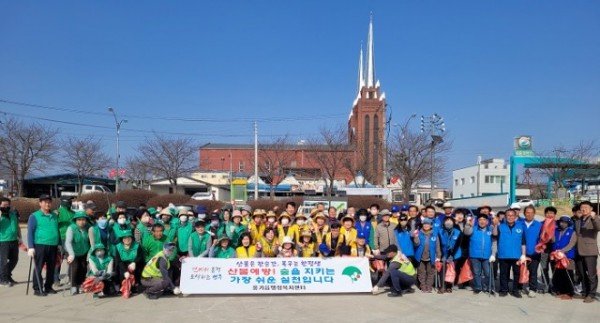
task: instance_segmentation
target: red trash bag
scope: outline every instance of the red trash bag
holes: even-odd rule
[[[550,259],[555,262],[555,268],[558,269],[567,269],[569,265],[569,260],[563,253],[558,250],[556,250],[550,254]]]
[[[131,293],[131,289],[132,287],[135,283],[135,278],[133,274],[130,274],[129,277],[124,279],[121,284],[121,289],[120,289],[123,298],[127,299],[130,297]]]
[[[520,265],[520,272],[519,283],[522,284],[527,284],[529,281],[529,271],[527,267],[527,261],[523,262],[517,262],[518,265]]]
[[[377,272],[385,272],[386,266],[384,261],[382,260],[377,259],[372,261],[372,265],[373,269]]]
[[[441,262],[440,261],[436,261],[435,263],[435,267],[437,272],[441,272],[442,271],[442,267],[443,267]]]
[[[455,269],[454,262],[448,262],[446,265],[445,282],[453,284],[456,278],[456,273]]]
[[[470,259],[467,259],[464,264],[460,272],[458,280],[458,284],[462,284],[466,282],[470,281],[474,278],[472,273]]]
[[[547,245],[550,241],[555,235],[556,223],[555,219],[551,218],[546,218],[543,224],[540,236],[539,243],[535,247],[536,253],[541,253],[545,252]]]
[[[84,293],[99,293],[103,291],[104,289],[104,283],[101,281],[97,281],[95,277],[88,277],[84,282],[82,285],[82,289]]]

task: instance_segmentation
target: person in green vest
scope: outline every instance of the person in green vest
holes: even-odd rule
[[[39,203],[40,209],[32,213],[28,220],[28,233],[27,237],[28,249],[28,256],[34,258],[35,266],[35,273],[36,277],[33,280],[34,295],[39,296],[44,296],[58,293],[52,288],[54,281],[54,273],[58,251],[58,247],[61,243],[60,234],[58,226],[58,217],[56,213],[51,212],[52,199],[49,195],[45,194],[39,197]],[[42,277],[41,271],[44,265],[46,269],[45,282]]]
[[[94,246],[100,243],[104,245],[106,249],[110,251],[112,236],[114,232],[109,225],[109,222],[106,215],[102,213],[96,213],[93,218],[95,223],[89,229],[88,235],[90,240],[90,245]]]
[[[388,279],[391,280],[392,286],[390,293],[388,293],[388,297],[398,297],[403,295],[403,293],[412,293],[415,291],[412,287],[416,282],[416,271],[409,258],[400,252],[396,245],[392,244],[382,251],[381,255],[371,256],[372,258],[390,261],[388,267],[373,289],[373,294],[379,294],[381,289],[387,284]]]
[[[188,211],[182,210],[179,213],[179,219],[180,223],[177,232],[177,245],[178,253],[179,257],[184,257],[188,255],[188,244],[190,236],[193,230],[193,223],[189,221],[189,216]],[[190,211],[190,213],[194,213]]]
[[[121,240],[122,236],[126,233],[131,233],[132,230],[131,223],[126,213],[122,212],[118,212],[116,216],[116,223],[112,225],[112,230],[111,241],[110,241],[113,246],[116,246]],[[114,249],[111,250],[111,255],[114,256]]]
[[[169,272],[171,265],[169,259],[172,255],[176,253],[176,247],[175,243],[168,242],[163,245],[162,250],[156,254],[150,259],[147,261],[142,273],[142,278],[141,283],[146,289],[145,294],[148,299],[157,300],[166,290],[172,290],[174,294],[178,295],[180,293],[179,288],[176,287],[171,279]]]
[[[72,202],[71,198],[63,197],[61,200],[59,208],[55,211],[58,216],[58,223],[61,241],[64,244],[59,245],[58,252],[61,259],[64,259],[67,255],[64,246],[67,228],[72,224],[72,220],[75,213],[72,209]],[[62,262],[57,262],[56,264],[54,281],[57,286],[61,286],[60,278],[60,274]]]
[[[194,225],[195,231],[191,233],[188,242],[188,257],[208,257],[210,249],[212,245],[212,236],[206,231],[205,226],[206,225],[204,220],[198,220]]]
[[[164,230],[164,235],[167,236],[167,240],[170,242],[175,242],[175,240],[177,233],[177,226],[173,224],[171,220],[172,216],[169,208],[165,208],[160,212],[161,220]]]
[[[116,272],[117,281],[115,283],[119,286],[117,290],[120,290],[120,283],[130,275],[134,275],[136,283],[140,282],[142,269],[143,269],[144,261],[142,248],[139,243],[134,241],[131,231],[124,233],[121,237],[121,242],[116,245],[116,250],[114,259]]]
[[[210,251],[211,258],[227,259],[232,258],[236,258],[236,254],[235,250],[231,245],[231,239],[227,235],[223,235],[219,237],[219,239],[214,241]]]
[[[134,230],[134,240],[139,243],[141,243],[145,235],[151,234],[152,226],[153,222],[154,222],[151,214],[149,210],[154,208],[149,209],[141,213],[140,218]]]
[[[220,236],[224,234],[228,236],[232,243],[231,243],[234,248],[238,246],[239,238],[241,234],[247,231],[247,226],[242,225],[242,213],[238,210],[234,210],[232,216],[232,221],[226,223],[221,227],[221,231],[219,235]]]
[[[0,199],[0,286],[7,286],[11,287],[17,282],[12,279],[12,273],[18,261],[19,248],[19,244],[22,244],[21,231],[19,227],[19,216],[17,210],[11,210],[11,200],[2,196]]]
[[[75,213],[71,224],[67,229],[65,236],[65,249],[68,255],[67,258],[67,262],[69,265],[69,275],[71,283],[71,295],[75,295],[79,293],[80,286],[84,281],[86,277],[87,261],[87,256],[90,249],[89,230],[89,219],[85,212],[82,211]]]
[[[114,262],[112,257],[108,255],[105,246],[99,242],[94,247],[89,258],[88,263],[89,269],[86,282],[93,281],[91,285],[84,283],[84,291],[93,293],[94,298],[102,297],[106,295],[113,295],[115,292],[113,288],[112,282],[114,275]]]
[[[152,227],[152,234],[144,236],[142,242],[142,247],[144,259],[144,262],[147,262],[158,253],[162,251],[164,243],[169,242],[167,238],[164,234],[164,228],[163,224],[159,223],[155,223]]]

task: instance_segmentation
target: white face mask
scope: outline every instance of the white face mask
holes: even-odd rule
[[[306,220],[297,220],[297,224],[300,226],[304,225],[305,221]]]
[[[285,225],[289,224],[289,220],[286,218],[285,218],[281,220],[281,224],[284,225]]]
[[[273,218],[271,217],[266,220],[270,223],[274,223],[275,222],[275,218]]]
[[[359,217],[360,221],[365,222],[367,220],[367,216],[363,215],[362,215]]]
[[[121,218],[117,220],[118,224],[123,225],[126,223],[126,220],[122,218]]]
[[[180,221],[182,222],[186,222],[188,218],[186,217],[188,216],[183,215],[179,217]]]

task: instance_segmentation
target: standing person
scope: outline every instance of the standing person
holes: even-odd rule
[[[150,208],[149,210],[143,211],[140,216],[140,220],[137,224],[134,230],[134,238],[136,242],[141,243],[143,239],[144,236],[147,235],[151,234],[152,226],[153,222],[151,214],[149,212]]]
[[[550,254],[553,248],[552,239],[554,235],[543,234],[545,223],[543,222],[550,221],[554,221],[555,223],[555,227],[559,225],[555,221],[557,214],[557,210],[554,206],[549,206],[544,209],[544,215],[546,221],[542,222],[542,232],[540,236],[540,242],[543,246],[543,250],[540,257],[540,266],[542,275],[544,280],[548,286],[544,286],[548,291],[552,292],[553,290],[551,281],[549,273],[550,263]]]
[[[460,260],[462,258],[461,241],[462,234],[460,230],[455,227],[455,223],[453,217],[450,215],[445,218],[443,222],[443,227],[439,232],[440,246],[442,253],[442,262],[448,264],[454,265],[456,261]],[[444,272],[441,272],[440,279],[444,288],[439,289],[439,293],[452,293],[453,283],[445,282]]]
[[[2,196],[0,199],[0,286],[7,286],[12,287],[16,282],[12,277],[12,273],[18,261],[19,246],[22,242],[21,232],[18,221],[19,221],[19,216],[16,210],[11,210],[11,200]]]
[[[414,244],[416,248],[415,253],[415,260],[419,262],[418,273],[418,278],[420,285],[421,291],[427,293],[432,293],[435,275],[435,263],[439,262],[441,254],[439,240],[432,227],[432,221],[429,217],[422,220],[422,227],[419,231],[412,234]]]
[[[460,273],[462,269],[468,258],[469,252],[469,239],[470,237],[464,234],[465,229],[473,226],[473,220],[470,215],[466,220],[465,215],[465,209],[455,209],[453,216],[455,223],[455,228],[461,232],[460,239],[460,246],[462,257],[456,260],[455,261],[455,267],[456,273]],[[460,275],[456,275],[455,285],[456,283],[460,289],[465,289],[468,283],[458,284],[459,276]]]
[[[373,249],[374,254],[378,255],[380,251],[385,249],[391,245],[397,245],[396,236],[394,229],[396,228],[392,225],[390,221],[390,212],[384,209],[381,213],[381,221],[375,229],[375,232],[371,248]]]
[[[450,216],[450,217],[454,217],[453,215],[454,209],[453,205],[449,202],[444,202],[442,207],[443,211],[443,215],[440,215],[440,219],[443,220],[447,217]]]
[[[279,219],[279,223],[280,223],[277,228],[278,235],[278,239],[283,242],[283,238],[287,236],[288,237],[292,238],[293,240],[295,239],[297,234],[296,233],[295,227],[291,225],[292,220],[291,215],[284,211],[280,216]]]
[[[399,218],[399,222],[395,229],[396,234],[396,238],[400,252],[406,256],[413,264],[414,267],[417,268],[418,264],[415,259],[414,245],[412,240],[410,228],[408,225],[408,216],[405,214],[401,214]]]
[[[369,215],[368,211],[365,209],[359,209],[358,214],[358,220],[355,225],[355,229],[357,230],[358,234],[361,234],[366,240],[366,244],[370,244],[371,239],[372,240],[370,236],[372,232],[372,223],[370,222]]]
[[[182,210],[179,213],[179,218],[180,224],[177,230],[177,248],[179,257],[184,257],[188,256],[188,246],[189,238],[193,230],[193,223],[189,220],[190,216],[187,211]]]
[[[194,225],[195,231],[191,233],[188,242],[188,257],[198,257],[202,258],[204,257],[208,257],[210,249],[212,245],[212,236],[206,231],[205,226],[205,220],[198,220]]]
[[[370,205],[369,209],[371,221],[373,222],[373,227],[376,227],[379,222],[381,221],[379,212],[380,208],[380,207],[378,204],[374,203]]]
[[[436,235],[439,229],[440,231],[442,224],[442,222],[440,218],[436,216],[436,210],[434,206],[430,205],[427,205],[424,210],[423,219],[427,218],[431,219],[432,223],[432,228],[436,233]]]
[[[575,267],[574,263],[575,255],[575,247],[577,242],[577,238],[575,231],[572,227],[573,223],[569,216],[563,215],[557,222],[557,229],[552,240],[552,254],[557,260],[553,268],[553,274],[552,281],[553,289],[559,299],[568,300],[573,299],[574,293],[574,288],[573,284],[574,278],[573,271]],[[563,258],[567,258],[567,266],[559,266],[559,261]]]
[[[88,253],[91,247],[88,234],[90,225],[89,224],[89,219],[85,212],[78,212],[74,215],[72,223],[67,229],[65,236],[65,250],[68,254],[67,261],[69,265],[69,275],[71,283],[71,287],[70,291],[71,295],[75,295],[79,293],[79,288],[86,278],[87,260]]]
[[[102,213],[96,213],[94,216],[95,223],[89,229],[88,235],[90,240],[90,245],[93,246],[97,245],[99,243],[103,244],[108,251],[109,246],[112,239],[113,232],[108,225],[108,220],[106,215]]]
[[[174,294],[179,294],[179,289],[174,286],[169,274],[170,263],[169,259],[175,251],[175,244],[168,242],[162,246],[162,250],[156,254],[150,259],[147,261],[142,273],[142,279],[141,283],[146,289],[145,294],[148,299],[156,300],[167,290],[173,290]]]
[[[300,243],[301,237],[301,232],[306,231],[310,231],[310,227],[307,222],[307,217],[302,213],[300,213],[296,215],[295,222],[292,226],[295,235],[294,240],[295,244],[297,245]]]
[[[337,223],[338,222],[337,215],[337,210],[335,207],[331,207],[328,209],[327,216],[327,225],[331,226],[333,223]],[[318,213],[318,210],[317,211]]]
[[[277,231],[277,215],[273,210],[269,210],[266,214],[265,217],[266,215],[265,231],[262,233],[266,232],[267,229],[275,229],[273,230]]]
[[[594,213],[592,204],[588,201],[582,201],[579,206],[581,213],[575,221],[575,229],[577,237],[577,252],[576,263],[582,283],[582,294],[585,303],[592,303],[595,299],[598,284],[597,267],[598,250],[597,241],[597,235],[600,230],[600,218]]]
[[[401,209],[402,208],[398,205],[392,205],[391,210],[391,216],[390,221],[394,226],[398,224],[399,221],[398,220],[400,215]]]
[[[542,228],[542,223],[534,219],[536,211],[534,206],[530,205],[524,208],[524,214],[525,218],[523,222],[525,231],[526,251],[526,256],[532,260],[527,265],[529,272],[529,280],[528,287],[526,291],[528,296],[531,298],[535,298],[538,290],[538,276],[537,274],[539,265],[541,258],[541,254],[536,251],[536,246],[540,240],[540,235]]]
[[[44,296],[58,293],[52,288],[54,281],[54,274],[58,250],[58,245],[60,245],[60,234],[58,226],[58,216],[51,211],[52,198],[48,195],[44,194],[39,197],[39,203],[40,209],[31,214],[28,221],[28,255],[34,258],[35,266],[35,275],[37,276],[33,281],[34,296]],[[45,282],[42,277],[41,270],[46,267]],[[44,286],[41,286],[42,282]]]
[[[286,203],[285,208],[285,212],[292,218],[294,218],[296,215],[297,207],[295,202],[291,201],[290,201]]]
[[[513,288],[512,295],[517,298],[522,298],[520,291],[521,287],[518,282],[520,275],[520,267],[517,262],[522,263],[526,261],[526,245],[524,229],[522,224],[517,221],[517,215],[515,210],[511,209],[506,211],[506,221],[494,227],[493,235],[498,239],[498,256],[500,271],[500,283],[499,296],[506,297],[509,291],[509,286],[508,286],[511,268],[513,276]]]
[[[67,253],[64,249],[64,244],[66,235],[66,231],[68,227],[72,224],[72,220],[75,213],[72,209],[72,202],[71,198],[62,197],[58,208],[55,212],[58,217],[58,224],[60,235],[61,243],[58,247],[58,255],[60,258],[60,262],[57,261],[55,268],[54,275],[54,282],[57,287],[61,285],[60,279],[60,275],[62,260],[67,257]]]
[[[488,286],[490,281],[490,263],[494,263],[496,259],[495,255],[497,250],[497,245],[496,240],[492,237],[493,229],[489,224],[489,219],[486,214],[480,213],[477,217],[477,224],[474,228],[473,225],[465,226],[464,235],[470,237],[468,254],[470,259],[473,272],[473,293],[478,294],[482,291],[489,291],[490,294],[493,294],[492,286]]]

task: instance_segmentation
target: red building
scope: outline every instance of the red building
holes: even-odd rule
[[[385,148],[384,137],[386,122],[386,106],[385,93],[381,92],[379,82],[375,76],[373,29],[372,17],[369,26],[366,59],[363,59],[363,48],[360,49],[358,74],[358,88],[356,97],[353,103],[348,121],[348,149],[337,153],[344,154],[352,160],[352,167],[340,169],[336,177],[340,180],[352,181],[354,173],[360,172],[374,184],[383,184],[384,154]],[[225,171],[250,175],[254,173],[254,146],[241,144],[208,144],[200,147],[199,169],[205,171]],[[322,179],[321,168],[311,153],[307,152],[307,147],[299,144],[284,148],[286,159],[289,163],[280,167],[286,172],[291,172],[300,177]],[[259,152],[259,165],[265,166],[265,158]]]

